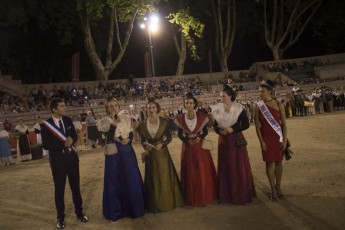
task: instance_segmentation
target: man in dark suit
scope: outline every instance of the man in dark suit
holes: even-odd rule
[[[71,118],[66,116],[66,107],[64,102],[61,98],[56,98],[51,101],[50,106],[52,117],[43,122],[41,125],[42,143],[43,147],[49,151],[49,157],[55,188],[55,203],[57,211],[57,216],[58,220],[57,225],[57,229],[64,229],[65,226],[64,221],[65,213],[64,196],[67,174],[69,179],[69,183],[72,193],[73,201],[75,208],[75,213],[78,219],[82,222],[87,222],[88,218],[82,213],[82,198],[80,192],[79,160],[77,152],[73,144],[77,141],[77,135],[73,124]]]

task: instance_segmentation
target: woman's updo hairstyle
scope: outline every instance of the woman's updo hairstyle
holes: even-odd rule
[[[192,99],[194,103],[194,108],[195,110],[198,106],[198,102],[196,98],[195,98],[191,92],[189,92],[185,94],[184,98],[184,102],[183,104],[185,109],[185,100],[190,99]]]
[[[157,103],[153,97],[149,97],[148,100],[148,102],[146,104],[146,109],[147,107],[150,103],[151,103],[155,104],[157,109],[157,113],[160,113],[161,109],[161,108],[158,102]]]
[[[273,93],[274,89],[273,91],[274,83],[270,80],[266,80],[268,81],[263,81],[260,83],[260,87],[262,88],[266,88],[270,93],[271,91],[271,95],[273,95],[274,91]]]
[[[233,88],[227,85],[224,85],[223,88],[223,92],[224,92],[229,96],[231,97],[231,101],[235,101],[235,100],[237,96],[237,94],[235,90],[233,90]]]

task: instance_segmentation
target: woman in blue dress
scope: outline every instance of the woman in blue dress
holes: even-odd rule
[[[2,122],[0,122],[0,162],[4,163],[6,167],[6,165],[14,164],[13,161],[11,154],[11,149],[9,141],[9,134],[4,128],[4,126]]]
[[[105,158],[104,184],[103,199],[103,214],[105,218],[112,221],[116,221],[121,218],[126,217],[139,217],[144,215],[144,194],[142,178],[139,170],[136,156],[133,148],[131,144],[133,138],[133,134],[131,126],[131,121],[128,115],[120,111],[120,106],[117,100],[112,98],[107,101],[106,108],[108,115],[99,124],[99,128],[102,132],[106,132],[106,144],[115,143],[117,148],[117,153],[106,153]]]

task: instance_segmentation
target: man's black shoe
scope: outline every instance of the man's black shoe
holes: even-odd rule
[[[82,222],[88,222],[88,217],[84,215],[80,215],[76,217]]]
[[[56,225],[58,229],[64,229],[65,228],[64,221],[59,219],[58,220],[57,225]]]

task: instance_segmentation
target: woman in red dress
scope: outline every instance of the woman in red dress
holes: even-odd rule
[[[249,120],[243,106],[235,101],[237,94],[233,89],[226,85],[221,93],[222,103],[219,103],[213,106],[212,111],[214,121],[214,129],[217,134],[219,134],[218,143],[218,169],[219,191],[219,199],[221,203],[230,203],[238,205],[250,203],[256,195],[247,148],[245,142],[239,140],[244,140],[243,131],[249,128]]]
[[[266,161],[266,172],[271,188],[271,194],[270,198],[272,201],[276,201],[278,197],[283,200],[284,196],[281,191],[280,187],[282,176],[282,171],[283,149],[285,149],[287,144],[287,131],[285,111],[283,104],[275,100],[272,95],[273,87],[269,84],[264,82],[260,84],[259,93],[262,100],[258,102],[255,108],[255,116],[254,114],[257,135],[259,139],[262,151],[263,161]],[[269,119],[273,117],[275,119]]]
[[[207,124],[209,120],[208,115],[203,112],[195,111],[197,107],[197,101],[191,93],[187,93],[184,99],[184,106],[187,112],[184,114],[179,114],[174,121],[178,128],[178,135],[183,144],[182,143],[181,164],[181,177],[182,187],[184,191],[186,204],[193,206],[205,206],[217,200],[218,189],[218,185],[216,172],[212,157],[209,150],[202,149],[201,146],[203,139],[208,135]]]

